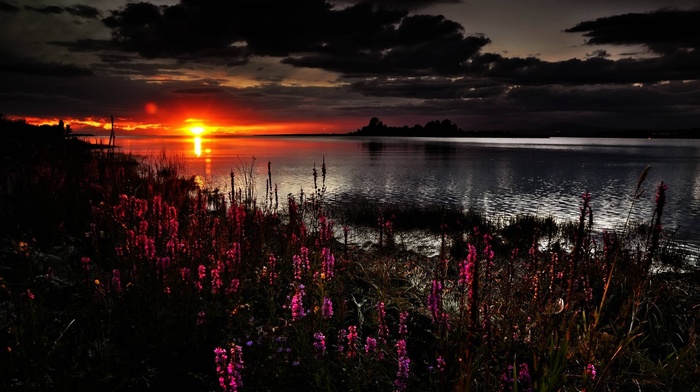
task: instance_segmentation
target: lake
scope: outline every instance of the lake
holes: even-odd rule
[[[317,169],[321,187],[321,166],[324,159],[327,167],[326,200],[332,202],[365,199],[405,203],[460,205],[496,217],[530,214],[555,217],[559,220],[577,219],[582,193],[591,193],[595,225],[597,229],[618,227],[626,220],[639,176],[648,164],[651,169],[644,185],[645,193],[632,210],[632,220],[649,221],[652,217],[656,187],[662,181],[668,184],[667,203],[663,218],[665,229],[678,230],[678,237],[698,244],[700,237],[700,140],[646,139],[542,138],[507,139],[483,138],[438,139],[432,138],[362,138],[346,136],[262,137],[147,137],[127,136],[117,139],[120,150],[153,159],[163,153],[182,162],[187,175],[196,175],[201,182],[226,192],[230,191],[230,171],[240,180],[242,169],[253,165],[258,193],[264,195],[267,176],[267,164],[271,162],[272,180],[277,185],[281,205],[289,192],[297,196],[302,188],[306,194],[314,190],[313,167]]]

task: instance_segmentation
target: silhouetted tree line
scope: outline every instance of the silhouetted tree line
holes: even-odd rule
[[[355,132],[351,133],[352,135],[365,136],[404,136],[427,137],[460,137],[467,136],[467,133],[449,120],[434,120],[427,123],[423,126],[417,124],[412,127],[405,126],[401,127],[389,127],[376,117],[373,117],[368,124]]]
[[[412,127],[405,126],[399,127],[394,127],[388,126],[376,117],[373,117],[367,125],[349,134],[359,136],[389,136],[412,137],[511,137],[521,137],[526,135],[515,134],[508,131],[494,130],[485,131],[481,130],[471,130],[467,131],[463,130],[449,120],[448,119],[431,121],[422,126],[417,124]]]
[[[65,125],[62,119],[56,125],[34,125],[27,123],[25,119],[17,119],[15,120],[7,118],[0,114],[0,130],[2,130],[4,139],[29,140],[36,142],[52,142],[61,141],[72,136],[72,130],[70,125]]]
[[[367,125],[348,135],[365,136],[435,137],[486,137],[490,138],[549,137],[591,137],[602,138],[606,137],[625,138],[677,138],[696,139],[700,138],[700,128],[661,130],[627,129],[600,127],[570,123],[555,123],[538,129],[523,129],[511,131],[505,130],[474,130],[464,131],[447,119],[441,121],[437,120],[431,121],[422,126],[420,125],[397,127],[388,126],[374,116]]]
[[[48,157],[53,155],[60,150],[62,155],[69,153],[75,153],[77,149],[86,150],[90,148],[90,144],[77,138],[72,129],[61,120],[55,125],[36,125],[30,124],[24,119],[10,119],[0,113],[0,132],[4,141],[0,145],[0,152],[4,158],[16,158],[24,160],[41,155]],[[48,150],[56,150],[49,154]]]

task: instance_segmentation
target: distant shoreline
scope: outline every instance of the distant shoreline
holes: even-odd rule
[[[453,136],[417,136],[395,135],[354,135],[351,133],[302,133],[280,134],[219,134],[185,135],[169,134],[165,135],[147,134],[117,134],[117,140],[121,137],[143,137],[166,138],[190,138],[197,137],[222,139],[233,138],[283,138],[287,137],[302,138],[328,137],[349,138],[353,139],[364,138],[378,138],[389,139],[394,138],[417,139],[423,138],[440,139],[484,139],[488,138],[499,139],[538,139],[561,138],[593,138],[612,139],[616,138],[623,139],[687,139],[691,140],[700,139],[700,130],[697,130],[698,135],[674,134],[669,136],[663,135],[652,134],[652,136],[644,135],[595,134],[594,135],[584,134],[569,134],[565,135],[557,134],[548,135],[520,133],[503,136],[491,135],[485,133],[492,131],[484,131],[485,134],[475,135]]]

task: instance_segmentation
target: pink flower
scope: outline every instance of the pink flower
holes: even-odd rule
[[[347,332],[347,356],[351,358],[357,355],[357,342],[358,336],[356,326],[349,326]]]
[[[368,354],[372,353],[377,351],[377,341],[376,339],[371,337],[367,337],[366,339],[366,343],[364,347],[365,349],[365,353]]]
[[[232,279],[229,285],[226,289],[226,295],[229,296],[237,292],[240,285],[240,283],[239,279]]]
[[[315,349],[318,355],[324,355],[326,351],[326,347],[325,336],[322,332],[317,332],[315,333],[314,334],[314,341],[313,346]]]
[[[303,307],[303,303],[304,287],[303,285],[299,285],[296,289],[291,301],[292,321],[296,321],[300,319],[306,315],[306,313]]]
[[[219,347],[214,350],[215,356],[216,371],[218,376],[219,384],[224,392],[235,392],[243,385],[241,372],[244,367],[244,363],[242,355],[242,348],[235,344],[233,344],[229,352]]]
[[[335,259],[329,248],[324,247],[322,250],[321,280],[329,280],[334,277],[335,267]]]
[[[433,317],[433,321],[437,324],[441,323],[445,319],[442,310],[442,292],[443,288],[441,282],[437,280],[433,280],[431,293],[428,298],[428,307]]]
[[[333,317],[333,306],[332,302],[329,297],[324,297],[323,299],[322,312],[322,317],[326,319],[329,319]]]
[[[587,375],[592,379],[590,380],[595,380],[597,374],[596,369],[594,365],[589,363],[586,368],[586,371]]]
[[[399,324],[398,333],[403,337],[404,337],[408,334],[407,328],[407,324],[408,312],[405,311],[400,313],[399,318]]]
[[[394,383],[397,391],[405,391],[407,387],[407,383],[409,378],[410,364],[410,360],[408,356],[406,347],[406,343],[405,339],[401,339],[397,341],[396,345],[398,361],[398,369]]]

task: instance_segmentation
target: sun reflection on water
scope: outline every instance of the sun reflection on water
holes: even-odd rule
[[[200,157],[202,154],[202,141],[201,137],[197,136],[198,137],[194,137],[194,155],[198,157]]]

